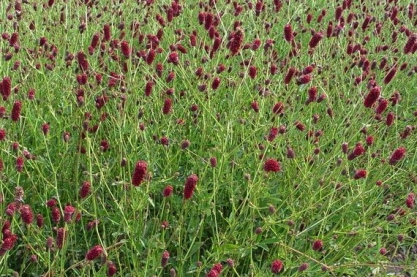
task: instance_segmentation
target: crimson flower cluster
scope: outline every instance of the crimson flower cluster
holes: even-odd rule
[[[271,159],[273,158],[266,160],[263,167],[266,172],[279,172],[281,170],[281,166],[279,162],[275,159]]]
[[[144,181],[147,170],[147,163],[144,161],[138,161],[136,164],[134,172],[132,178],[132,183],[134,186],[138,186]]]
[[[274,260],[271,264],[271,271],[273,274],[277,274],[281,273],[284,269],[284,265],[282,261],[278,259]]]
[[[194,174],[191,174],[187,179],[184,186],[184,199],[186,199],[186,200],[191,198],[193,194],[198,181],[198,176]]]

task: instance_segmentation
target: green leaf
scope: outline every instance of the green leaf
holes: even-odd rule
[[[269,252],[269,249],[267,245],[263,243],[259,243],[257,244],[256,245],[256,246],[261,248],[266,251]]]

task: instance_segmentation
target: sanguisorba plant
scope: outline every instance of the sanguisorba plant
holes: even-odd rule
[[[412,275],[416,272],[416,212],[415,199],[417,178],[416,129],[417,103],[416,96],[417,6],[399,1],[261,1],[122,0],[38,1],[11,0],[1,5],[0,77],[0,274],[6,276],[199,276],[297,276],[301,275],[360,276],[395,274]]]

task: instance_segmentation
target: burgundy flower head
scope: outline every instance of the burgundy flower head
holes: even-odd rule
[[[1,141],[5,140],[6,136],[6,130],[4,129],[0,129],[0,141]]]
[[[307,263],[303,263],[299,266],[298,271],[302,272],[306,270],[309,266],[309,264]]]
[[[283,262],[281,260],[277,259],[275,260],[271,263],[271,272],[274,274],[278,274],[282,272],[284,268]]]
[[[111,37],[111,34],[110,25],[106,24],[103,27],[104,41],[110,41]]]
[[[57,231],[56,244],[59,249],[62,249],[63,246],[65,241],[66,233],[66,229],[62,227],[58,228]]]
[[[378,99],[380,95],[381,89],[380,87],[376,86],[371,89],[367,95],[364,100],[364,106],[368,108],[372,107]]]
[[[179,58],[178,53],[174,51],[175,52],[171,52],[168,57],[168,61],[169,63],[173,63],[174,65],[178,65],[179,63]]]
[[[7,76],[3,78],[2,82],[0,82],[0,86],[1,90],[0,91],[2,95],[4,101],[6,101],[10,95],[11,93],[11,78]]]
[[[394,165],[395,164],[402,160],[405,156],[406,152],[406,148],[404,147],[400,147],[393,151],[393,152],[390,157],[389,162],[390,165]]]
[[[380,100],[377,107],[376,106],[375,113],[377,114],[381,114],[385,111],[388,106],[388,100],[384,99],[380,99]]]
[[[352,151],[348,156],[348,160],[352,160],[364,154],[365,153],[365,149],[361,143],[357,143],[355,147]]]
[[[303,74],[305,75],[301,75],[297,80],[297,84],[300,85],[306,84],[309,83],[312,79],[312,78],[311,74]]]
[[[405,202],[408,208],[412,209],[414,207],[415,203],[415,194],[412,192],[410,192],[407,197]]]
[[[11,116],[12,121],[17,121],[19,120],[22,106],[22,103],[19,101],[15,101],[12,109]]]
[[[275,159],[267,159],[265,162],[263,167],[266,172],[279,172],[281,170],[281,166],[279,162]]]
[[[360,169],[356,171],[354,177],[354,179],[359,179],[366,178],[367,174],[367,171],[364,169]]]
[[[168,185],[164,188],[163,192],[163,196],[166,197],[170,197],[172,195],[173,191],[173,186],[169,185]]]
[[[92,247],[87,253],[85,257],[87,261],[88,260],[91,261],[97,258],[103,253],[104,249],[99,245],[95,245],[97,246]]]
[[[387,126],[391,126],[393,123],[395,118],[395,114],[392,112],[391,112],[387,114],[386,119],[386,124]]]
[[[114,262],[109,261],[107,264],[107,276],[114,276],[117,272],[117,268]]]
[[[20,156],[16,158],[16,169],[18,172],[22,172],[24,167],[24,158]]]
[[[397,67],[395,66],[390,69],[390,70],[384,78],[384,84],[386,84],[390,83],[392,79],[393,79],[397,72]]]
[[[162,107],[163,114],[168,114],[171,112],[172,104],[172,100],[170,98],[166,98],[168,99],[165,99],[163,109]]]
[[[162,267],[166,267],[169,259],[170,257],[170,253],[166,250],[165,250],[162,255],[161,261],[161,265]]]
[[[314,34],[311,39],[309,43],[309,47],[311,48],[315,48],[324,36],[321,32],[318,32]]]
[[[213,81],[211,86],[213,90],[215,90],[219,87],[221,80],[219,77],[215,77],[213,80]]]
[[[80,70],[84,72],[88,70],[89,66],[89,64],[86,58],[86,55],[81,51],[77,53],[77,60]]]
[[[139,186],[143,181],[145,177],[147,169],[147,163],[144,161],[138,161],[136,164],[134,172],[132,178],[132,184],[135,186]]]
[[[79,192],[79,196],[80,198],[84,198],[88,196],[90,192],[91,185],[90,182],[86,181],[84,181],[81,187]]]
[[[127,41],[122,41],[120,46],[121,48],[121,50],[123,54],[126,58],[129,58],[131,54],[131,49]]]
[[[272,110],[274,114],[280,114],[284,113],[284,104],[282,102],[278,102],[273,106]]]
[[[64,221],[68,223],[71,222],[71,221],[76,210],[75,207],[74,207],[70,205],[66,205],[64,209]]]
[[[288,71],[284,79],[284,84],[288,85],[296,72],[296,69],[294,67],[290,67],[288,70]]]
[[[59,208],[55,206],[51,208],[51,217],[53,222],[55,223],[59,223],[59,222],[61,218],[61,213]]]
[[[288,24],[284,26],[284,37],[287,42],[291,42],[294,38],[294,37],[291,25],[289,24]]]
[[[253,109],[256,113],[259,112],[259,106],[258,102],[254,101],[251,103],[252,110]]]
[[[42,215],[41,214],[37,214],[36,219],[37,226],[40,228],[42,228],[44,224],[44,219]]]
[[[24,205],[20,208],[20,212],[22,220],[25,224],[31,224],[33,221],[33,213],[31,207],[28,205]]]
[[[145,86],[145,94],[146,96],[150,96],[151,95],[154,83],[152,81],[148,81]]]
[[[318,251],[322,249],[323,247],[323,242],[320,240],[315,240],[312,245],[312,247],[314,251]]]
[[[279,129],[276,127],[272,127],[269,132],[269,134],[267,138],[267,140],[271,142],[275,139],[279,132]]]
[[[257,73],[257,68],[255,66],[251,66],[250,65],[248,74],[252,80],[253,79],[256,77]]]
[[[194,174],[191,174],[187,179],[184,186],[184,199],[190,199],[192,196],[194,192],[194,190],[198,181],[198,176]]]

